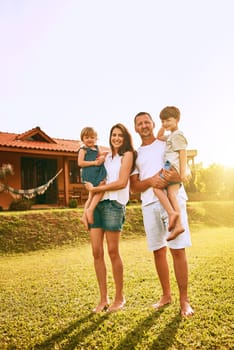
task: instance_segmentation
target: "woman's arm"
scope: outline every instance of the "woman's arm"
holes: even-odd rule
[[[126,187],[128,182],[132,166],[133,160],[133,153],[129,151],[123,155],[122,159],[121,168],[120,166],[119,176],[117,180],[107,184],[100,185],[96,187],[95,187],[90,183],[87,182],[85,185],[86,189],[94,193],[109,191],[113,191],[121,189]]]

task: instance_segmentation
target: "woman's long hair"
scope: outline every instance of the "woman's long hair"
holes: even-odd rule
[[[129,131],[123,124],[119,123],[118,123],[113,126],[112,127],[110,131],[109,142],[112,151],[113,153],[113,147],[111,143],[111,139],[112,133],[115,128],[117,128],[122,131],[124,142],[123,140],[123,145],[119,148],[118,153],[119,155],[123,155],[126,151],[129,151],[133,153],[133,162],[131,172],[135,167],[135,162],[137,157],[137,153],[133,145],[132,137]]]

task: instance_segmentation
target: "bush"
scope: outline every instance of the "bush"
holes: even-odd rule
[[[25,199],[16,199],[12,201],[10,205],[8,210],[13,211],[19,211],[30,210],[33,203],[32,201],[24,198]]]
[[[77,208],[78,204],[78,201],[75,199],[71,199],[69,202],[69,208]]]

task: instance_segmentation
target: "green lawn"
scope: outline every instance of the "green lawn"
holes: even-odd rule
[[[127,303],[123,311],[111,314],[105,313],[95,315],[91,311],[97,302],[98,292],[92,261],[90,246],[85,242],[76,246],[66,246],[13,255],[1,255],[0,260],[0,296],[1,300],[0,319],[0,350],[52,349],[56,350],[91,349],[127,349],[184,349],[234,349],[233,279],[234,235],[233,227],[206,227],[202,224],[191,224],[193,246],[187,252],[189,261],[190,277],[189,293],[191,303],[195,310],[194,318],[180,319],[177,288],[173,274],[171,257],[170,261],[172,281],[173,304],[157,313],[150,306],[159,298],[161,290],[155,272],[151,253],[147,251],[145,238],[140,236],[121,240],[121,248],[125,271],[125,292]],[[113,284],[111,274],[109,274],[110,297],[113,297]]]

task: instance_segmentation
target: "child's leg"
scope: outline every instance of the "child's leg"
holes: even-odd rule
[[[172,184],[174,185],[169,185],[167,189],[167,194],[170,202],[175,211],[179,214],[176,220],[176,224],[174,229],[171,233],[167,239],[168,241],[171,240],[175,239],[178,235],[184,232],[184,228],[181,222],[180,209],[177,199],[177,195],[180,185],[181,184]]]
[[[86,215],[88,223],[91,224],[93,223],[93,214],[95,209],[97,205],[100,201],[102,198],[104,194],[103,192],[99,192],[101,193],[97,193],[93,194],[91,199],[89,205],[86,210]],[[105,180],[104,180],[100,182],[99,185],[105,184]]]
[[[159,189],[155,188],[153,189],[155,194],[158,198],[160,202],[166,211],[168,215],[168,220],[169,222],[168,229],[170,232],[172,228],[174,228],[176,221],[179,216],[179,212],[175,211],[168,197],[166,192],[162,189]]]
[[[88,194],[88,198],[86,202],[85,202],[83,214],[82,213],[81,221],[84,225],[87,230],[88,228],[88,223],[87,214],[86,216],[87,209],[88,209],[93,197],[93,195],[90,191]]]
[[[86,215],[88,223],[91,224],[93,223],[93,214],[95,209],[97,205],[100,201],[102,198],[104,193],[102,192],[98,193],[96,193],[94,194],[90,203],[87,209],[86,210]]]

